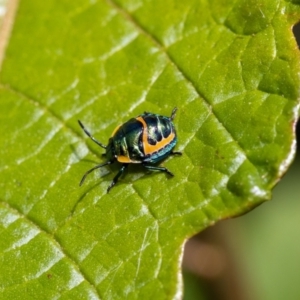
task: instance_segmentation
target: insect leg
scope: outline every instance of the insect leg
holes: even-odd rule
[[[176,151],[175,152],[171,151],[170,154],[171,155],[182,155],[182,152]]]
[[[156,170],[160,171],[165,172],[171,176],[174,176],[174,174],[167,169],[168,168],[155,166],[143,164],[143,166],[147,169],[152,170]]]
[[[175,107],[172,111],[170,118],[172,121],[174,119],[176,115],[177,107]]]
[[[97,144],[101,147],[105,149],[106,149],[106,146],[104,145],[92,136],[90,133],[84,126],[80,120],[78,120],[78,122],[79,124],[86,134],[88,136]]]
[[[117,182],[120,176],[122,175],[124,171],[128,166],[128,164],[123,164],[121,168],[117,174],[113,179],[113,180],[109,186],[107,190],[107,193],[109,193],[109,192],[112,188]]]
[[[81,186],[84,182],[88,174],[89,174],[93,171],[106,165],[108,165],[112,163],[112,161],[108,161],[102,164],[98,165],[97,165],[91,169],[86,172],[83,176],[81,180],[79,185]]]

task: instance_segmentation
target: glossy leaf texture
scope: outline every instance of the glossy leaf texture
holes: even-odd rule
[[[299,53],[290,27],[300,18],[300,9],[296,1],[264,0],[239,0],[235,1],[205,0],[190,1],[55,0],[41,1],[20,1],[0,74],[0,137],[1,141],[0,156],[0,299],[11,299],[20,294],[25,299],[180,299],[182,291],[180,266],[184,240],[221,219],[243,214],[271,197],[271,189],[287,169],[293,157],[295,144],[294,127],[299,108]],[[176,175],[172,178],[162,173],[149,173],[138,165],[133,165],[108,195],[106,189],[121,165],[105,167],[89,176],[81,188],[78,184],[85,171],[104,161],[103,150],[86,137],[77,122],[79,118],[99,141],[106,143],[117,125],[146,111],[169,115],[174,107],[179,107],[175,121],[179,140],[176,150],[184,152],[182,157],[169,157],[163,164]]]

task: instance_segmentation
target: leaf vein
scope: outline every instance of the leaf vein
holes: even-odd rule
[[[28,222],[34,227],[38,229],[40,232],[45,234],[49,239],[57,248],[70,262],[70,264],[74,266],[77,271],[84,279],[90,286],[94,291],[97,296],[98,294],[98,296],[100,300],[100,296],[94,284],[88,278],[84,271],[82,270],[80,266],[72,256],[68,254],[59,242],[54,234],[52,234],[44,229],[37,223],[27,215],[23,214],[19,209],[4,201],[0,201],[0,203],[5,206],[10,210],[14,211],[19,217],[24,219]],[[58,257],[58,262],[61,258],[63,257]],[[52,267],[51,265],[48,269]]]

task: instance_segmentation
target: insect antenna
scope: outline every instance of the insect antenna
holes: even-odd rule
[[[78,122],[79,124],[86,134],[88,136],[97,144],[101,147],[105,149],[108,147],[104,145],[91,135],[90,133],[84,126],[80,120],[78,120]]]
[[[177,107],[175,107],[172,111],[170,119],[171,119],[171,121],[175,118],[177,109]]]

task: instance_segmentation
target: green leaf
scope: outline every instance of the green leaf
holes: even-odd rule
[[[300,16],[300,6],[294,1],[255,0],[221,1],[87,1],[32,0],[20,2],[0,74],[1,147],[0,152],[0,233],[0,299],[11,299],[18,295],[25,299],[164,299],[181,298],[180,265],[184,241],[192,235],[222,219],[242,214],[270,198],[270,190],[285,172],[293,157],[295,149],[294,126],[299,109],[299,58],[291,27]],[[105,144],[116,126],[145,111],[169,116],[175,106],[179,108],[175,121],[179,140],[176,150],[182,151],[184,156],[167,159],[164,163],[176,176],[172,179],[162,173],[147,174],[140,166],[134,165],[108,195],[105,191],[120,166],[105,167],[89,176],[82,188],[77,185],[85,171],[104,160],[101,149],[84,135],[77,122],[79,118],[98,140]]]

